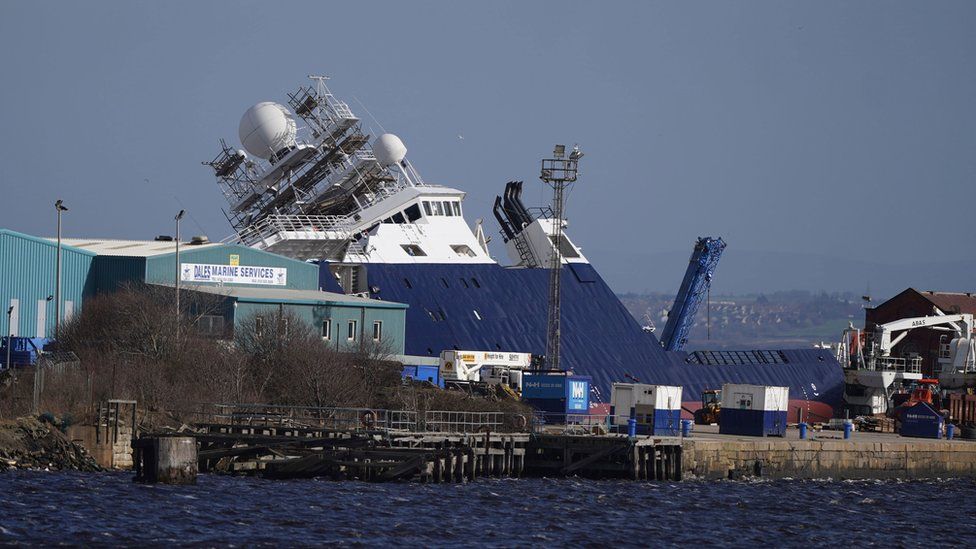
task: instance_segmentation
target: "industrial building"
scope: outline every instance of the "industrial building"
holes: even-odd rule
[[[3,307],[0,323],[1,334],[19,337],[43,338],[54,336],[57,249],[56,242],[0,228],[0,303]],[[62,246],[61,316],[66,319],[71,317],[79,308],[85,295],[92,291],[91,268],[95,253],[70,246]]]
[[[179,270],[177,268],[175,240],[162,237],[153,241],[62,238],[62,316],[67,319],[79,310],[84,300],[99,294],[112,293],[128,283],[142,283],[174,287],[178,275],[182,291],[202,293],[216,297],[215,311],[199,324],[200,331],[213,336],[227,336],[246,319],[253,318],[258,322],[277,313],[288,313],[305,321],[326,341],[340,350],[355,348],[362,343],[376,342],[393,354],[403,354],[406,304],[319,291],[320,266],[243,246],[209,242],[199,237],[179,245]],[[53,307],[49,303],[54,295],[56,245],[54,241],[5,230],[0,232],[0,254],[3,258],[0,291],[3,303],[14,306],[11,316],[15,336],[51,337],[54,319]]]
[[[871,333],[877,326],[902,319],[937,315],[936,309],[945,315],[965,313],[976,314],[976,296],[972,293],[964,293],[921,291],[909,288],[873,308],[866,308],[865,313],[865,331]],[[945,331],[929,328],[919,328],[909,331],[899,345],[899,354],[903,356],[916,355],[921,358],[921,373],[928,377],[934,376],[941,345],[946,344],[951,337]]]

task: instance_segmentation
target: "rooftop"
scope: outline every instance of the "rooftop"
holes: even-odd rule
[[[924,291],[918,293],[931,302],[945,313],[949,314],[970,313],[976,314],[976,296],[971,292],[967,293]]]
[[[96,254],[104,256],[148,257],[175,253],[176,241],[151,241],[129,240],[97,239],[62,238],[62,243],[77,248],[90,251]],[[192,250],[222,246],[222,243],[191,244],[187,242],[181,242],[181,249]],[[54,241],[53,237],[46,240]]]

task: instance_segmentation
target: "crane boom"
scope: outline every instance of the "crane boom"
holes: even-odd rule
[[[697,240],[685,275],[668,316],[667,322],[661,336],[661,344],[666,350],[673,351],[681,350],[684,346],[694,322],[695,315],[710,286],[712,276],[726,244],[721,238],[702,237]]]

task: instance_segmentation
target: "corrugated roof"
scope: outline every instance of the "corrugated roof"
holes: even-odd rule
[[[175,241],[150,241],[128,240],[62,238],[62,243],[104,256],[148,257],[175,253]],[[224,244],[216,243],[198,244],[194,245],[186,242],[181,242],[181,251],[187,251],[221,246]],[[50,237],[46,240],[55,240]]]
[[[976,314],[976,296],[972,293],[939,292],[931,291],[920,291],[919,294],[932,303],[945,313],[949,314],[968,313]]]
[[[278,302],[308,304],[335,305],[347,305],[380,308],[408,308],[408,305],[397,302],[385,301],[316,290],[302,290],[271,288],[241,287],[221,285],[183,284],[180,289],[197,291],[217,295],[232,297],[240,301],[259,302]],[[160,286],[173,287],[167,283]]]
[[[56,239],[51,239],[34,236],[7,229],[0,229],[0,234],[6,234],[15,237],[55,246],[57,245]],[[96,254],[88,250],[76,246],[72,246],[66,239],[62,238],[62,250],[67,250],[91,256]]]

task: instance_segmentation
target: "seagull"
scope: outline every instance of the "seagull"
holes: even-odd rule
[[[464,140],[464,139],[463,135],[459,134],[458,133],[457,138],[460,140]]]

